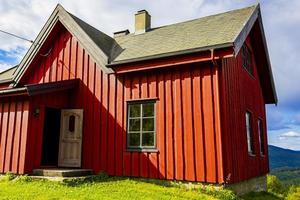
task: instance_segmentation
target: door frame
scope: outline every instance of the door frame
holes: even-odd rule
[[[62,168],[66,167],[75,168],[81,168],[82,166],[82,154],[83,132],[83,122],[84,122],[83,118],[84,114],[84,110],[82,109],[61,109],[61,113],[60,132],[58,156],[58,167],[62,167]],[[80,160],[78,164],[79,165],[73,166],[66,166],[68,165],[63,166],[63,161],[61,157],[61,148],[63,137],[63,126],[64,118],[63,111],[67,111],[77,113],[75,112],[80,112],[81,117],[81,121],[78,123],[82,123],[78,126],[80,127],[81,136],[80,140],[79,159],[77,160]]]

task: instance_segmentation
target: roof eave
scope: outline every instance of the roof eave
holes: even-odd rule
[[[7,79],[4,79],[0,80],[0,84],[7,83],[12,83],[13,81],[13,79],[11,78]]]
[[[185,55],[188,54],[201,52],[206,51],[215,50],[220,49],[233,47],[233,43],[231,42],[230,42],[222,44],[214,45],[203,47],[178,51],[166,53],[143,57],[130,59],[118,61],[113,61],[113,62],[106,65],[108,67],[115,67],[119,65],[127,64],[132,63],[146,61],[150,60],[163,58],[181,55]]]

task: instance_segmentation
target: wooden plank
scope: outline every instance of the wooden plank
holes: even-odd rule
[[[71,45],[70,60],[70,77],[68,78],[73,79],[76,77],[77,60],[78,56],[78,48],[77,43],[78,45],[76,38],[74,37],[72,37],[70,47]]]
[[[165,88],[164,75],[162,72],[158,77],[158,95],[159,99],[157,102],[157,123],[158,121],[157,125],[157,148],[160,152],[158,156],[159,162],[159,178],[161,179],[165,179],[166,177],[166,172],[165,174],[166,168],[166,160],[165,162],[166,154],[166,149],[165,151],[166,145],[166,136],[165,125],[166,123],[165,118],[166,120],[165,113],[165,95]]]
[[[58,81],[62,80],[63,65],[64,63],[63,57],[64,51],[64,41],[63,37],[61,37],[59,38],[58,53],[58,60],[56,76],[57,76],[56,80]],[[63,33],[60,34],[63,35]]]
[[[173,112],[173,108],[172,87],[172,77],[171,73],[167,73],[165,76],[165,89],[166,97],[166,106],[165,104],[166,110],[166,165],[167,169],[166,176],[167,179],[173,179],[174,177],[174,167],[175,169],[174,162],[174,147],[173,149],[174,141],[174,134],[173,123],[174,121],[173,116],[174,116]]]
[[[125,142],[123,139],[125,134],[125,139],[126,137],[126,133],[124,130],[123,121],[124,123],[124,101],[124,97],[123,76],[118,76],[117,79],[117,86],[116,84],[117,90],[117,94],[116,99],[117,103],[116,108],[116,122],[115,126],[116,130],[116,137],[115,156],[116,160],[115,161],[115,165],[116,173],[114,173],[118,176],[122,176],[123,172],[123,143],[126,143],[126,139]]]
[[[21,141],[20,152],[19,163],[19,167],[18,171],[20,175],[21,174],[25,173],[25,168],[26,170],[27,166],[25,166],[25,159],[29,157],[26,153],[27,140],[28,132],[27,134],[29,119],[29,103],[28,101],[24,101],[22,106],[23,108],[22,117],[21,134]]]
[[[14,137],[14,133],[15,117],[16,104],[15,102],[10,100],[9,116],[8,121],[8,127],[7,134],[5,154],[4,172],[9,172],[11,168],[12,150],[13,145],[12,145]]]
[[[62,76],[62,80],[67,80],[69,79],[70,65],[70,54],[71,48],[70,50],[71,40],[71,36],[69,32],[65,32],[63,36],[64,40],[63,46],[64,44],[63,57],[63,63]]]
[[[115,138],[116,133],[116,129],[115,125],[116,119],[116,88],[116,79],[115,75],[110,75],[109,77],[110,81],[109,94],[109,105],[108,124],[109,129],[108,136],[108,140],[107,157],[109,158],[107,162],[108,162],[108,166],[107,170],[108,174],[114,175],[115,173],[115,146],[116,136]]]
[[[16,116],[15,130],[14,135],[15,133],[13,148],[12,166],[12,167],[11,171],[14,173],[18,173],[19,159],[20,148],[21,140],[21,132],[22,114],[22,101],[18,101],[17,103]]]
[[[6,157],[5,159],[6,152],[7,134],[8,130],[9,116],[10,104],[8,102],[4,102],[3,111],[2,126],[1,133],[1,138],[0,161],[0,172],[3,173],[4,173],[5,163]]]
[[[176,168],[176,172],[175,176],[176,180],[183,180],[184,178],[184,168],[183,151],[182,136],[183,138],[182,116],[182,112],[181,108],[182,106],[181,95],[182,97],[181,90],[181,86],[180,73],[177,71],[173,76],[173,89],[174,109],[174,131],[175,135],[174,139],[175,149],[176,154],[175,155]]]
[[[101,100],[102,92],[101,94],[102,82],[102,73],[100,69],[96,66],[95,71],[95,96],[93,104],[94,104],[94,113],[93,111],[94,117],[93,115],[94,121],[94,127],[93,150],[93,154],[94,158],[92,159],[93,163],[93,167],[97,173],[98,172],[100,171],[100,159],[101,143],[100,141],[101,137],[101,108],[102,104]]]
[[[202,125],[203,120],[202,115],[203,115],[201,106],[202,102],[201,97],[202,93],[201,86],[201,72],[199,68],[197,68],[192,71],[193,91],[193,108],[194,128],[194,132],[195,138],[194,136],[195,146],[195,154],[196,176],[196,181],[204,182],[205,180],[205,172],[204,168],[205,164],[204,156],[203,135],[203,123]]]
[[[210,69],[209,67],[205,67],[204,69],[203,67],[203,80],[202,84],[203,100],[203,106],[204,104],[203,111],[204,115],[205,133],[204,131],[205,136],[206,168],[207,169],[206,173],[208,182],[212,183],[216,182],[216,167],[215,146],[214,142],[215,138],[214,132],[213,115],[213,105],[212,94],[213,92],[211,86],[211,74]]]
[[[110,85],[107,74],[103,73],[102,88],[102,93],[103,97],[102,101],[101,118],[101,160],[101,170],[106,170],[107,168],[107,137],[108,126],[107,128],[108,122],[108,118],[107,120],[108,112],[108,104],[109,92],[108,92]]]
[[[183,103],[182,101],[183,109],[183,113],[184,140],[184,151],[185,173],[185,180],[192,181],[196,180],[195,179],[194,162],[194,151],[193,126],[192,122],[193,118],[192,111],[192,94],[191,75],[190,71],[186,70],[187,71],[182,72],[182,95]]]

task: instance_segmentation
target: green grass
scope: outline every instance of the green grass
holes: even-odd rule
[[[32,180],[24,178],[17,180],[8,180],[9,178],[5,177],[0,182],[0,199],[37,199],[41,200],[46,199],[133,199],[197,199],[207,199],[211,200],[216,198],[199,192],[195,190],[190,190],[162,183],[156,184],[153,180],[153,183],[144,181],[140,179],[136,179],[106,178],[103,180],[96,180],[79,182],[73,181],[62,183],[38,180]]]
[[[272,176],[268,176],[268,192],[251,193],[238,197],[231,191],[213,186],[197,184],[192,184],[188,187],[180,182],[164,181],[159,180],[109,177],[107,175],[103,174],[82,180],[74,179],[62,182],[57,182],[42,180],[33,180],[26,176],[15,176],[11,174],[7,174],[7,175],[0,177],[0,199],[25,199],[37,199],[41,200],[52,199],[64,199],[62,200],[72,199],[128,199],[132,200],[137,199],[195,199],[212,200],[216,199],[227,200],[281,200],[285,199],[289,200],[300,199],[300,187],[298,186],[284,187],[276,177]]]

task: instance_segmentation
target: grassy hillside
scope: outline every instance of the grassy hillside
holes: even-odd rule
[[[275,146],[269,145],[269,153],[270,167],[271,171],[276,169],[293,168],[300,168],[300,151],[295,151],[287,149],[280,148]]]
[[[278,168],[280,169],[276,169],[272,171],[271,170],[271,174],[277,176],[284,184],[291,185],[300,185],[300,168]]]

